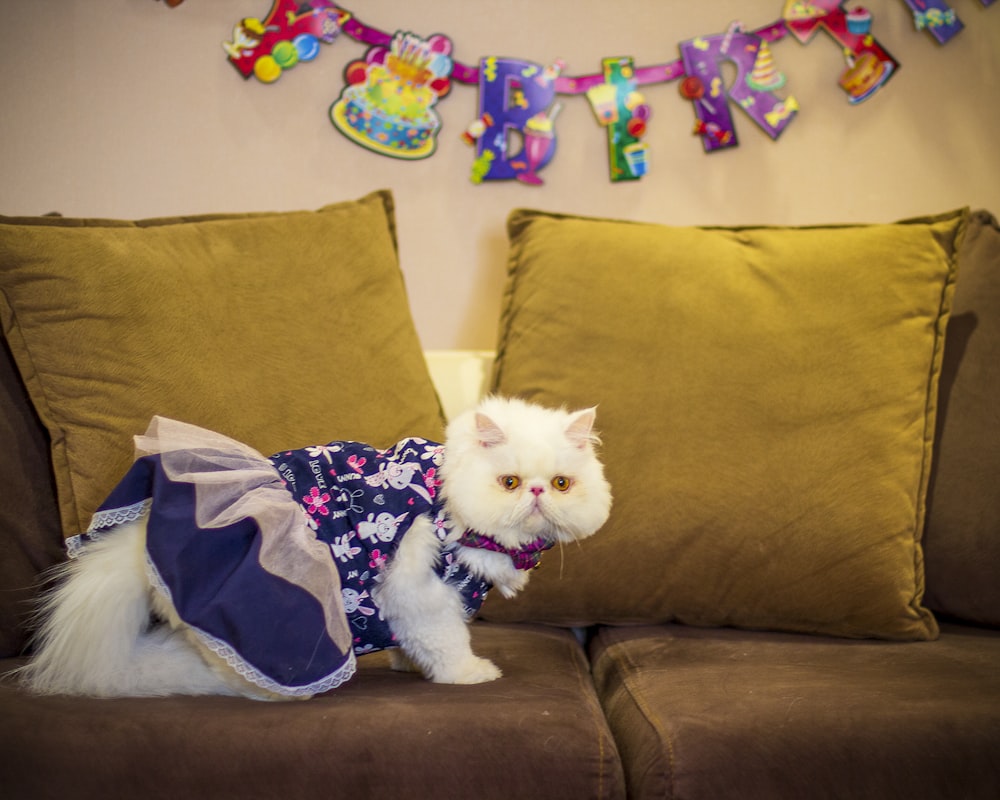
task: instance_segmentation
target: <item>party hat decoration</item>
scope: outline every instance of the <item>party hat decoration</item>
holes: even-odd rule
[[[750,88],[760,91],[769,91],[779,89],[785,85],[786,79],[785,75],[777,70],[768,44],[766,40],[762,40],[751,72],[745,80]]]

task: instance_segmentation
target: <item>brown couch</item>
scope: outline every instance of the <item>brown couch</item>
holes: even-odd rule
[[[9,677],[0,682],[0,792],[4,797],[879,798],[996,798],[1000,793],[1000,426],[995,399],[1000,383],[1000,232],[990,214],[959,212],[892,225],[795,228],[674,228],[517,211],[510,217],[510,272],[498,342],[494,389],[552,403],[596,403],[616,505],[606,529],[578,548],[550,552],[521,599],[490,598],[472,629],[475,648],[502,666],[504,678],[478,687],[441,686],[389,669],[385,653],[366,656],[347,685],[307,702],[265,703],[226,697],[107,700],[30,696]],[[266,452],[340,437],[387,443],[403,435],[441,436],[441,415],[410,319],[396,255],[391,196],[384,192],[314,212],[125,221],[0,218],[0,446],[0,670],[22,663],[41,571],[63,559],[62,537],[78,530],[130,458],[129,439],[156,412],[222,430]]]

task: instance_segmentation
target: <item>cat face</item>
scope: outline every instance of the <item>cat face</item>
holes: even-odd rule
[[[611,501],[610,489],[594,449],[598,439],[592,429],[595,416],[593,408],[573,413],[548,409],[513,399],[487,398],[479,407],[456,418],[449,426],[446,440],[442,487],[448,512],[456,526],[490,536],[507,547],[518,547],[540,537],[567,543],[595,533],[608,518]]]

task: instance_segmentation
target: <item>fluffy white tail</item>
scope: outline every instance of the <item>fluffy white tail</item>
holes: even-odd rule
[[[146,573],[145,552],[145,520],[127,524],[112,534],[87,546],[82,555],[62,567],[61,582],[45,600],[40,612],[43,621],[37,638],[35,657],[20,672],[28,687],[37,693],[103,696],[155,696],[171,694],[237,693],[212,670],[183,632],[165,625],[149,628],[154,599]]]

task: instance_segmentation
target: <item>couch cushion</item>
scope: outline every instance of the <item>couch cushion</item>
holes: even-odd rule
[[[853,641],[787,634],[661,626],[602,630],[591,644],[595,682],[624,764],[629,798],[677,798],[714,800],[725,797],[768,800],[811,798],[994,798],[1000,796],[1000,686],[1000,635],[985,630],[944,625],[939,640],[927,644]]]
[[[509,219],[510,263],[493,388],[549,404],[596,405],[615,505],[606,528],[580,548],[567,548],[561,569],[543,568],[522,596],[510,604],[488,604],[483,613],[497,620],[527,619],[567,624],[676,621],[895,639],[933,639],[936,621],[921,603],[925,578],[918,541],[923,524],[941,354],[955,271],[954,250],[966,219],[960,211],[932,223],[791,228],[682,228],[518,210]]]
[[[931,479],[924,543],[926,570],[926,604],[934,610],[968,620],[1000,627],[1000,418],[997,409],[1000,392],[1000,229],[995,218],[985,210],[973,213],[959,255],[959,275],[947,338],[941,382],[941,395],[936,454]]]
[[[356,439],[382,446],[406,435],[441,436],[442,416],[412,322],[397,258],[391,195],[378,191],[359,200],[330,205],[317,212],[207,216],[136,221],[0,217],[0,317],[13,354],[39,416],[49,434],[63,530],[67,536],[87,528],[91,514],[131,462],[133,435],[141,433],[154,413],[176,418],[230,435],[265,453],[337,438]]]
[[[503,679],[475,686],[434,685],[417,676],[389,671],[384,653],[361,657],[356,677],[337,690],[305,702],[267,703],[223,697],[101,700],[58,697],[30,697],[7,683],[0,688],[0,774],[8,797],[107,798],[110,786],[118,797],[331,798],[474,797],[479,800],[538,797],[624,798],[622,768],[592,685],[584,653],[570,632],[539,627],[478,624],[472,626],[474,649],[502,666]]]

